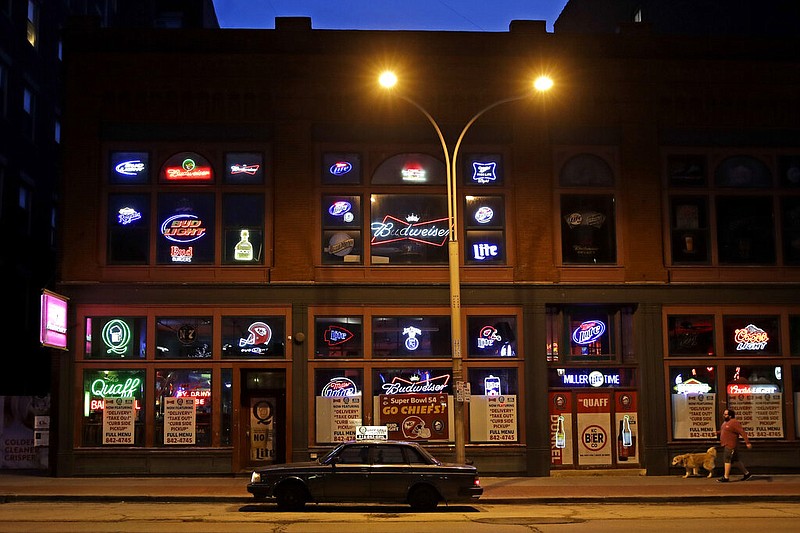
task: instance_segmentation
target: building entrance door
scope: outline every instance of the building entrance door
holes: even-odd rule
[[[245,468],[253,468],[270,464],[286,462],[286,405],[285,370],[245,369],[242,372],[242,387],[240,403],[240,422],[239,427],[244,429],[244,435],[240,467]]]
[[[635,391],[625,391],[604,389],[580,390],[550,392],[551,465],[558,467],[605,468],[616,466],[631,466],[639,462],[637,451],[638,429],[637,396]]]

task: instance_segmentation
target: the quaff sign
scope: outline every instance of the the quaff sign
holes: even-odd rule
[[[371,227],[372,233],[371,246],[377,246],[405,240],[438,247],[443,246],[449,237],[449,226],[447,217],[428,221],[421,221],[418,215],[410,214],[404,220],[391,215],[386,215],[381,222],[372,222]]]
[[[361,394],[354,381],[345,377],[335,377],[325,384],[320,394],[321,397],[331,398],[338,397],[342,397],[357,396]]]
[[[40,298],[40,342],[44,346],[65,350],[67,349],[67,298],[63,296],[44,290]]]
[[[572,340],[575,344],[582,345],[588,345],[599,340],[606,331],[606,326],[602,321],[596,320],[582,322],[572,333]]]
[[[755,351],[764,350],[768,344],[769,338],[767,332],[750,323],[744,328],[735,330],[734,335],[734,339],[737,344],[736,351]]]

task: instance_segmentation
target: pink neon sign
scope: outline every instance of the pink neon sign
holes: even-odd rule
[[[41,345],[66,350],[67,348],[67,298],[44,290],[41,296],[40,325],[40,341]]]

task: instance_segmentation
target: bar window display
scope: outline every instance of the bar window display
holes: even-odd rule
[[[668,387],[670,391],[672,418],[672,433],[674,439],[716,439],[717,421],[716,366],[674,366],[669,369],[669,382]]]
[[[467,320],[468,328],[468,357],[472,358],[489,357],[508,357],[512,358],[517,356],[516,317],[512,316],[469,316]]]
[[[261,265],[264,261],[264,196],[259,194],[227,194],[223,195],[224,259],[225,264],[236,265]]]
[[[157,219],[158,233],[156,244],[157,264],[182,266],[213,263],[215,258],[215,195],[210,193],[160,193],[158,197]]]
[[[714,356],[716,352],[715,347],[714,315],[668,315],[667,320],[669,356]]]
[[[145,370],[85,370],[83,374],[83,392],[82,447],[119,445],[126,446],[144,446],[144,417],[142,411],[144,392]]]
[[[322,208],[321,212],[322,224],[322,264],[361,264],[363,260],[363,247],[361,197],[357,195],[322,196]]]
[[[315,337],[314,341],[315,357],[320,358],[363,358],[363,318],[359,316],[332,317],[322,316],[316,316],[314,320]]]
[[[211,420],[212,416],[211,385],[211,369],[188,370],[157,369],[155,380],[155,441],[157,446],[211,446]]]
[[[87,317],[85,324],[85,339],[84,343],[86,359],[143,359],[146,355],[146,317]]]
[[[449,357],[451,351],[450,330],[450,316],[428,316],[422,317],[400,316],[372,317],[372,357],[382,358]]]
[[[212,319],[208,317],[156,317],[156,359],[210,359],[212,355]]]
[[[476,368],[468,371],[471,394],[469,408],[469,421],[470,441],[500,443],[517,442],[519,438],[518,372],[516,368]]]
[[[377,424],[387,426],[389,439],[421,441],[452,441],[451,430],[453,426],[452,413],[452,388],[450,368],[426,367],[418,368],[385,368],[375,369],[372,376],[373,398],[373,409],[376,414]]]
[[[610,265],[617,263],[617,253],[615,211],[615,199],[613,195],[569,195],[565,194],[560,197],[562,260],[564,264]]]
[[[359,369],[339,369],[317,368],[314,373],[315,409],[315,434],[317,443],[334,443],[356,439],[356,427],[362,425],[363,409],[362,399],[363,383],[363,371]]]
[[[727,397],[726,406],[735,410],[737,419],[742,423],[751,438],[784,438],[783,397],[783,367],[771,365],[755,366],[737,366],[728,366],[726,373],[726,389]]]
[[[222,359],[240,358],[245,359],[280,358],[285,357],[286,341],[285,316],[227,316],[222,318]]]
[[[108,196],[107,241],[107,260],[109,264],[141,265],[150,263],[150,197],[146,194],[112,194]]]

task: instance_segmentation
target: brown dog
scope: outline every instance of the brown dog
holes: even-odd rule
[[[712,477],[717,453],[715,448],[711,447],[704,453],[688,453],[675,456],[672,461],[672,466],[681,466],[685,468],[685,472],[684,478],[689,477],[692,472],[695,476],[699,476],[699,470],[701,466],[708,471],[708,478]]]

